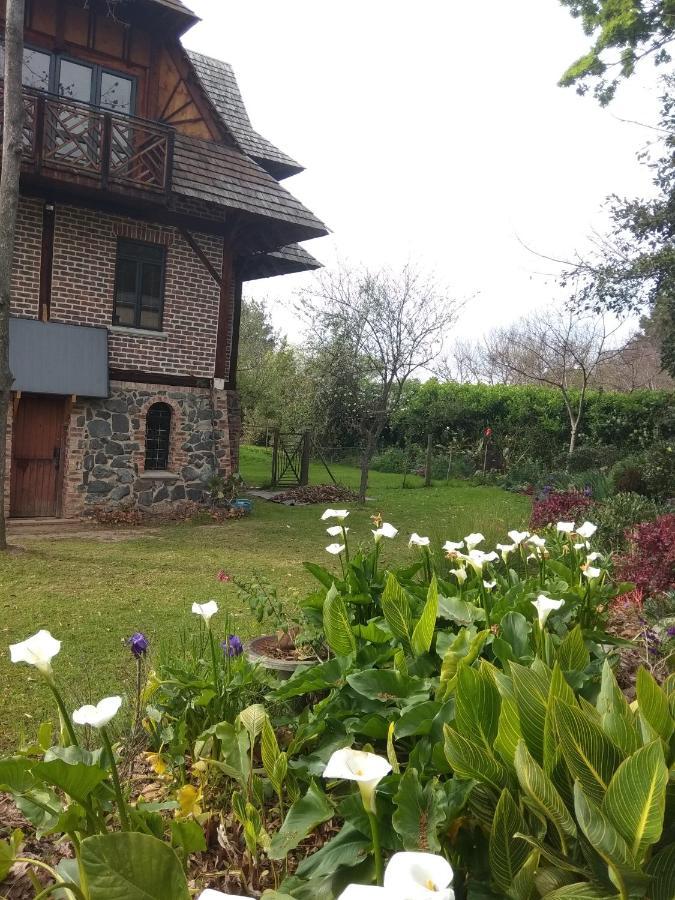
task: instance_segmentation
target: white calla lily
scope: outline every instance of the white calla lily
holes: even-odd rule
[[[345,545],[337,543],[333,543],[325,547],[325,551],[333,555],[340,555],[345,549]]]
[[[392,539],[396,537],[399,530],[389,523],[383,522],[381,526],[377,529],[372,531],[376,543],[380,541],[383,537],[388,539]]]
[[[495,561],[498,559],[498,555],[494,550],[487,553],[478,549],[471,549],[467,555],[462,557],[474,568],[477,574],[481,574],[484,566],[486,563]]]
[[[574,530],[575,524],[574,522],[569,522],[559,521],[556,526],[556,530],[561,533],[567,534],[571,534]]]
[[[415,546],[419,546],[421,547],[430,545],[430,538],[421,536],[414,532],[410,537],[409,542],[409,547]]]
[[[451,865],[444,857],[434,854],[422,852],[400,852],[393,855],[386,868],[384,876],[384,888],[391,900],[454,900],[455,894],[451,886],[454,875]]]
[[[508,532],[508,537],[517,545],[519,545],[529,537],[529,531],[522,531],[512,530]]]
[[[537,611],[539,624],[543,628],[551,612],[559,609],[564,605],[565,601],[562,599],[558,600],[554,600],[542,594],[538,597],[536,601],[530,601]]]
[[[509,544],[503,544],[497,543],[496,548],[501,554],[505,563],[509,555],[517,549],[518,544],[514,542],[515,543]]]
[[[347,527],[341,525],[337,525],[326,528],[327,534],[332,537],[336,537],[348,532],[350,529]]]
[[[230,900],[249,900],[249,898],[242,895],[234,895],[211,889],[206,889],[198,896],[197,900],[220,900],[220,898],[230,898]]]
[[[323,521],[333,518],[337,519],[338,521],[342,521],[347,518],[349,514],[349,510],[339,510],[330,508],[325,510],[320,519]]]
[[[61,642],[53,637],[48,630],[41,630],[22,642],[14,644],[9,647],[11,663],[23,662],[38,668],[44,675],[50,675],[52,671],[51,660],[60,652]]]
[[[580,567],[582,568],[582,573],[586,578],[591,579],[598,578],[602,573],[602,569],[588,565]]]
[[[380,900],[393,900],[392,895],[383,887],[371,885],[350,884],[346,888],[340,895],[338,900],[375,900],[375,898],[380,898]]]
[[[535,534],[532,534],[527,540],[527,542],[540,549],[544,547],[546,543],[546,540]]]
[[[484,580],[483,583],[484,588],[488,590],[492,590],[493,589],[497,586],[497,582],[493,580],[494,581],[488,581]]]
[[[333,752],[323,772],[323,778],[350,780],[358,783],[365,809],[369,812],[375,812],[375,790],[380,781],[391,771],[392,767],[386,759],[376,754],[347,748]]]
[[[466,547],[469,552],[479,544],[485,541],[485,536],[481,533],[472,533],[464,537],[465,544],[466,542]]]
[[[586,558],[587,563],[591,563],[597,560],[602,558],[602,554],[597,551],[588,554]]]
[[[192,605],[192,613],[201,616],[206,624],[209,625],[210,620],[218,611],[218,606],[214,599],[203,604],[199,604],[195,602]]]
[[[451,574],[455,576],[458,581],[460,585],[464,584],[468,576],[465,568],[452,569]]]
[[[444,544],[442,548],[444,550],[448,553],[453,553],[461,549],[464,545],[464,541],[455,542],[447,540]]]
[[[590,543],[587,541],[583,542],[579,542],[574,544],[574,550],[590,549]]]
[[[72,715],[73,721],[79,725],[88,725],[95,728],[101,728],[108,724],[117,713],[122,703],[122,699],[119,695],[103,698],[97,705],[86,705],[74,711]]]
[[[586,520],[579,528],[577,528],[575,533],[586,540],[590,539],[597,531],[597,525],[594,524]]]

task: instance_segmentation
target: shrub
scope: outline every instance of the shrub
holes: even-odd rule
[[[390,473],[403,473],[405,467],[410,457],[410,452],[400,447],[389,447],[373,457],[371,464],[371,469],[381,472]]]
[[[615,461],[617,452],[615,447],[609,446],[588,445],[575,448],[572,454],[565,452],[560,454],[556,459],[557,467],[563,468],[572,473],[582,473],[589,470],[602,468]]]
[[[525,458],[509,467],[503,482],[504,486],[508,489],[520,488],[541,483],[544,472],[541,463],[537,460],[530,458]]]
[[[562,520],[573,520],[582,515],[593,505],[591,498],[577,491],[555,492],[545,493],[541,499],[534,500],[530,523],[532,527],[544,527]]]
[[[673,445],[664,442],[655,444],[644,453],[644,474],[647,495],[658,500],[665,500],[675,495],[675,451]]]
[[[652,521],[657,517],[659,510],[656,504],[647,498],[637,493],[629,492],[621,492],[597,505],[594,515],[594,521],[599,527],[598,533],[603,544],[609,548],[618,548],[624,546],[626,542],[626,531],[643,522]]]
[[[613,466],[611,473],[611,477],[615,492],[622,493],[631,493],[647,495],[647,487],[644,475],[644,456],[635,454],[621,460]]]
[[[657,518],[652,522],[646,522],[639,525],[630,532],[628,552],[615,560],[617,574],[622,579],[633,582],[649,597],[675,588],[675,514],[665,514]]]

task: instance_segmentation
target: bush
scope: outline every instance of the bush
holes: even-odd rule
[[[633,582],[648,596],[652,596],[675,589],[675,514],[668,514],[657,517],[653,522],[646,522],[639,525],[630,532],[628,552],[615,560],[616,571],[620,579]]]
[[[635,454],[621,460],[614,465],[611,471],[611,478],[613,485],[615,491],[619,493],[631,493],[647,495],[647,486],[644,474],[644,456],[641,454]]]
[[[566,469],[569,473],[583,473],[589,470],[598,469],[608,466],[616,460],[617,452],[616,448],[612,446],[587,445],[576,448],[571,455],[566,452],[561,453],[556,459],[557,467]]]
[[[509,468],[503,481],[504,487],[511,490],[541,484],[543,476],[543,467],[539,461],[531,458],[525,458],[516,463]]]
[[[649,448],[644,455],[644,475],[647,495],[658,500],[665,500],[675,495],[675,452],[672,444],[658,443]]]
[[[371,464],[371,469],[375,471],[390,473],[397,473],[402,474],[407,461],[409,460],[410,453],[399,447],[389,447],[373,457]]]
[[[579,517],[585,515],[587,511],[593,504],[591,498],[577,491],[553,492],[547,493],[540,499],[534,501],[530,523],[533,528],[542,527],[562,521],[575,520]]]
[[[594,521],[599,527],[598,533],[603,544],[608,548],[613,549],[623,547],[627,540],[626,531],[643,522],[652,521],[657,517],[659,510],[654,502],[639,494],[631,492],[621,492],[597,505],[594,514]]]

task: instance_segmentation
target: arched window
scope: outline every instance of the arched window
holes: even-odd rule
[[[145,470],[166,470],[168,467],[172,409],[167,403],[159,402],[152,405],[147,412],[146,421],[145,454]]]

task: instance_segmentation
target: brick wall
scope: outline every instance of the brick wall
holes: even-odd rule
[[[112,325],[117,240],[123,238],[161,244],[167,248],[163,324],[161,336],[131,334],[113,330],[110,335],[110,364],[112,368],[204,377],[213,377],[220,296],[220,288],[176,228],[151,225],[126,218],[68,206],[56,206],[50,320],[71,324]],[[12,310],[14,315],[36,318],[38,314],[43,201],[21,198],[15,253]],[[222,269],[222,239],[212,235],[193,233],[194,238],[219,273]]]

